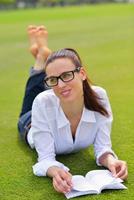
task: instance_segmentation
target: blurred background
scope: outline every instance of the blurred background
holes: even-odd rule
[[[13,9],[11,8],[17,9],[33,7],[37,7],[48,6],[52,7],[55,6],[59,6],[76,5],[88,4],[105,3],[134,3],[134,0],[0,0],[0,9]]]

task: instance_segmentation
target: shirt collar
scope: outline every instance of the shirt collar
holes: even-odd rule
[[[95,113],[94,111],[88,110],[88,109],[84,107],[83,109],[82,118],[81,116],[81,121],[83,121],[91,123],[95,123],[96,122]]]
[[[83,109],[82,118],[81,116],[81,121],[92,123],[95,123],[96,122],[95,113],[94,111],[89,110],[84,107]],[[60,105],[59,106],[57,116],[58,129],[59,128],[61,128],[69,124],[70,123],[68,119],[66,117]]]

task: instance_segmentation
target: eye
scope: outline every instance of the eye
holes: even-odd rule
[[[71,72],[66,72],[62,74],[61,77],[63,80],[68,80],[72,79],[73,75],[73,73]]]
[[[48,80],[48,82],[52,85],[56,83],[57,83],[57,78],[55,77],[50,77]]]

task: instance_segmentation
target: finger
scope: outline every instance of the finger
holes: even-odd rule
[[[65,193],[64,192],[61,187],[60,188],[56,181],[57,180],[53,179],[53,186],[56,191],[61,193]]]
[[[65,179],[67,183],[71,188],[72,186],[72,174],[68,172],[66,172],[66,173]]]
[[[116,167],[115,166],[111,166],[110,169],[109,169],[114,177],[116,176]]]
[[[69,172],[63,171],[61,171],[60,175],[63,180],[67,182],[66,183],[71,189],[72,187],[72,176]]]
[[[61,179],[61,181],[58,180],[58,183],[56,179],[53,180],[53,181],[55,189],[59,192],[64,193],[69,192],[71,190],[69,186],[67,185],[66,181]]]
[[[126,169],[126,172],[120,177],[122,180],[126,180],[128,176],[128,173]]]
[[[119,163],[117,165],[117,177],[121,177],[126,171],[127,169],[127,165],[125,161],[119,161]]]
[[[66,193],[71,191],[72,187],[69,185],[68,185],[67,181],[64,180],[62,183],[63,189],[64,187],[64,192]]]
[[[55,181],[56,181],[57,185],[61,186],[66,190],[70,190],[71,187],[70,186],[67,182],[67,180],[68,176],[67,176],[66,172],[62,171],[62,172],[59,173],[61,174],[56,174],[58,175],[54,177]]]
[[[123,177],[123,180],[126,176],[127,178],[127,169],[126,165],[122,165],[120,170],[116,175],[116,177],[118,177],[122,179]]]

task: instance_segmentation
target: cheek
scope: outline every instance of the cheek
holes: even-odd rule
[[[53,90],[56,96],[58,96],[59,92],[58,91],[58,87],[54,87]]]
[[[83,81],[81,79],[77,79],[74,83],[73,85],[74,89],[74,91],[81,92],[79,93],[83,93]]]
[[[83,77],[80,76],[78,77],[74,80],[76,84],[77,88],[78,86],[81,87],[82,87],[83,83]]]

